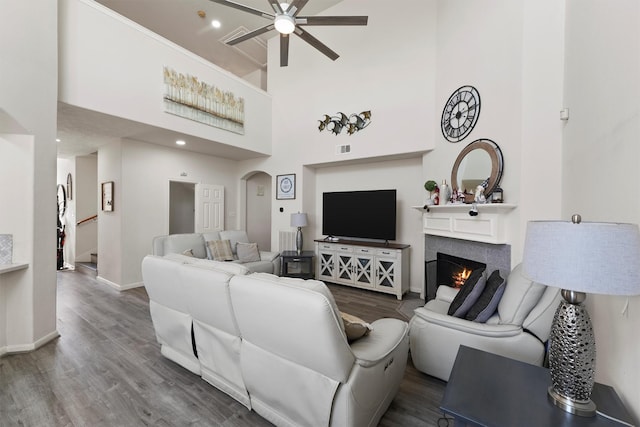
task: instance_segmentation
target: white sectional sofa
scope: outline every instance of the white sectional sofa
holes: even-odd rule
[[[168,254],[182,254],[186,251],[191,250],[195,258],[204,259],[210,259],[212,258],[207,249],[207,241],[229,240],[233,254],[235,263],[241,263],[251,272],[263,272],[278,275],[280,271],[280,259],[279,252],[263,251],[259,251],[260,261],[243,262],[237,258],[237,243],[250,243],[246,232],[242,230],[225,230],[217,232],[177,234],[158,236],[153,239],[152,255],[164,256]]]
[[[397,393],[405,371],[409,351],[408,324],[398,319],[380,319],[372,323],[372,332],[350,344],[347,339],[343,322],[329,289],[321,281],[284,278],[265,273],[249,273],[241,264],[196,260],[184,264],[181,258],[148,256],[142,261],[143,280],[149,296],[152,320],[163,355],[190,370],[278,426],[375,426]]]

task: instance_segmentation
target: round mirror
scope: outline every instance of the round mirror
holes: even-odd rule
[[[483,194],[487,197],[493,192],[498,185],[502,176],[503,170],[503,158],[501,150],[495,142],[487,139],[479,139],[467,145],[458,156],[455,162],[452,170],[451,181],[453,189],[461,189],[467,195],[473,195],[477,186],[482,184],[486,189]],[[474,199],[467,197],[467,201]]]

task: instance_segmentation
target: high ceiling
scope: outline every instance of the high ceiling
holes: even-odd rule
[[[278,34],[273,31],[231,47],[223,42],[233,35],[239,35],[267,24],[269,20],[206,0],[94,0],[103,5],[230,72],[240,77],[244,77],[259,70],[266,71],[267,39]],[[95,152],[99,146],[124,137],[157,144],[170,145],[182,137],[176,133],[61,104],[58,109],[58,156],[64,158]],[[236,159],[254,157],[255,153],[206,141],[196,141],[192,144],[193,137],[189,136],[190,144],[189,150]],[[342,0],[311,0],[304,8],[304,15],[315,15],[336,4]],[[234,0],[238,3],[271,13],[273,10],[267,0]],[[221,23],[220,28],[214,28],[210,22],[215,19]]]

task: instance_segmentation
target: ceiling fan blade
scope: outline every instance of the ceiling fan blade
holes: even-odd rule
[[[296,9],[294,12],[293,16],[297,16],[297,15],[301,10],[307,3],[310,0],[295,0],[290,4],[289,9],[291,9],[293,7],[297,8]]]
[[[303,17],[296,17],[296,24],[307,25],[367,25],[368,20],[368,16],[307,16]]]
[[[246,6],[232,1],[226,0],[210,0],[210,1],[233,8],[246,12],[259,16],[266,18],[274,19],[275,17],[274,15],[263,11]]]
[[[299,37],[334,61],[339,57],[339,55],[306,31],[300,27],[296,27],[295,32]]]
[[[281,34],[280,37],[280,66],[283,67],[288,66],[289,43],[289,35],[287,34]]]
[[[268,0],[268,1],[273,9],[276,13],[276,14],[280,14],[284,13],[284,12],[281,5],[280,5],[279,1],[275,0]]]
[[[225,41],[226,45],[234,45],[264,33],[274,29],[275,28],[273,23],[272,23],[252,31],[245,34]]]

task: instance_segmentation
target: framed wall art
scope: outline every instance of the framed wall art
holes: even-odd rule
[[[114,185],[113,181],[109,181],[101,184],[102,204],[102,210],[108,212],[113,211],[114,206],[113,201]]]
[[[276,199],[279,200],[295,199],[295,174],[287,174],[285,175],[277,175],[277,180]]]

